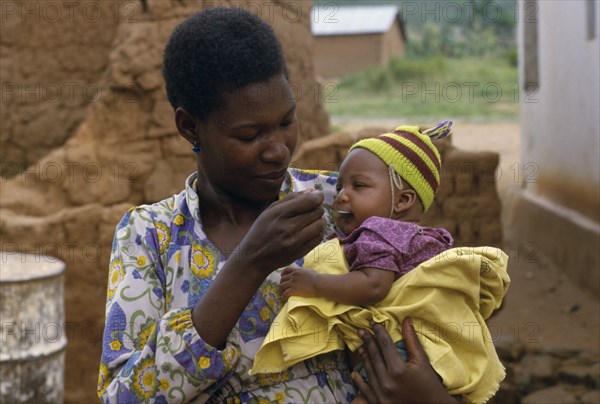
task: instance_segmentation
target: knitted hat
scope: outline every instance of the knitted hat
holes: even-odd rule
[[[440,182],[441,157],[438,151],[431,141],[443,138],[451,133],[452,121],[445,121],[435,127],[421,132],[417,126],[400,126],[392,133],[386,133],[376,137],[361,140],[353,145],[350,149],[363,148],[370,151],[376,155],[395,171],[404,180],[410,184],[421,200],[425,212],[431,205]]]

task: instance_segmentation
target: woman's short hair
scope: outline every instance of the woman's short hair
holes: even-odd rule
[[[174,109],[182,107],[199,119],[203,119],[212,111],[220,107],[223,102],[222,93],[234,91],[254,83],[262,82],[278,74],[283,74],[287,77],[286,60],[280,43],[271,26],[252,13],[238,8],[212,8],[196,13],[185,20],[175,28],[168,41],[164,53],[163,73],[165,80],[168,99]]]

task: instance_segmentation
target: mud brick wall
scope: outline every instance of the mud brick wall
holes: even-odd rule
[[[108,264],[115,227],[127,209],[135,205],[155,202],[183,189],[185,178],[196,169],[190,145],[177,134],[172,109],[167,101],[161,71],[163,48],[174,27],[191,13],[218,5],[245,8],[258,14],[275,28],[288,58],[290,80],[296,91],[302,140],[328,133],[328,117],[321,102],[314,97],[316,84],[312,60],[310,13],[312,2],[284,0],[269,2],[194,0],[168,1],[164,0],[96,1],[4,1],[0,2],[3,20],[0,45],[2,81],[20,84],[22,89],[4,86],[10,92],[1,106],[2,163],[13,171],[0,178],[0,229],[1,249],[12,254],[27,252],[57,257],[66,262],[65,284],[67,349],[66,353],[65,402],[95,402],[108,275]],[[93,83],[89,94],[99,94],[91,103],[84,97],[70,106],[67,90],[57,99],[49,83],[64,83],[68,78],[78,78],[80,94],[85,83]],[[23,86],[31,81],[41,83],[31,96]],[[14,167],[21,163],[30,167],[21,172]]]
[[[457,244],[466,245],[499,245],[502,240],[502,229],[500,221],[501,205],[496,188],[496,169],[499,163],[499,154],[492,152],[471,152],[458,149],[447,143],[444,148],[440,148],[443,160],[440,186],[433,205],[427,213],[423,221],[425,225],[443,227],[450,231],[455,238]]]
[[[320,94],[320,84],[315,81],[312,60],[312,37],[310,31],[310,2],[286,1],[215,1],[189,0],[178,2],[162,0],[83,1],[45,0],[2,0],[0,4],[0,86],[1,90],[0,105],[0,176],[13,177],[61,146],[76,133],[93,104],[115,104],[115,97],[128,102],[139,102],[137,95],[141,92],[145,98],[157,98],[158,102],[146,100],[155,120],[147,134],[155,139],[174,135],[172,112],[166,100],[160,71],[163,46],[172,27],[185,16],[205,8],[225,5],[247,9],[256,13],[272,24],[284,46],[290,69],[290,78],[298,103],[298,116],[302,124],[302,139],[314,138],[328,132],[329,118],[316,94]],[[127,114],[115,109],[115,120],[127,120]],[[133,37],[124,39],[125,30]]]
[[[471,152],[458,149],[451,144],[451,137],[434,142],[442,157],[441,183],[434,203],[424,217],[422,223],[427,226],[444,227],[454,236],[456,245],[486,245],[499,246],[502,241],[502,230],[500,221],[501,205],[496,187],[496,172],[499,162],[499,154],[492,152]],[[332,134],[325,137],[305,142],[297,153],[293,164],[297,167],[331,170],[337,170],[347,153],[348,148],[355,142],[361,139],[389,132],[390,128],[366,128],[361,130]],[[454,130],[461,130],[458,125]]]
[[[97,82],[108,62],[110,47],[116,33],[120,12],[134,12],[141,9],[139,2],[123,2],[91,0],[77,1],[3,0],[0,4],[0,85],[1,89],[0,112],[0,161],[0,175],[11,177],[64,143],[72,135],[84,118],[86,108],[103,95]]]
[[[551,403],[571,403],[594,404],[600,403],[600,358],[598,353],[584,350],[555,347],[540,348],[523,343],[518,343],[508,340],[495,341],[496,349],[502,362],[506,367],[507,374],[496,395],[489,404]]]

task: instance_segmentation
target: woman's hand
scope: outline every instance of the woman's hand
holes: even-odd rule
[[[245,264],[246,268],[260,271],[265,277],[274,270],[290,264],[307,253],[322,241],[326,224],[322,205],[324,197],[321,192],[313,190],[296,193],[292,193],[285,198],[270,205],[256,220],[232,255],[236,259]]]
[[[382,325],[376,323],[373,327],[374,335],[362,329],[359,333],[365,344],[359,349],[369,380],[369,386],[357,372],[352,372],[352,378],[362,394],[355,402],[382,403],[453,403],[457,402],[446,390],[431,365],[416,335],[410,318],[405,318],[402,325],[403,334],[410,358],[408,362],[403,361],[388,333]]]

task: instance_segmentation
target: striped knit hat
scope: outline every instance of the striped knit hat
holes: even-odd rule
[[[425,213],[433,202],[435,194],[440,182],[441,157],[438,151],[431,141],[443,138],[451,133],[452,121],[445,121],[434,127],[421,132],[417,126],[401,126],[395,129],[393,133],[388,133],[372,138],[363,139],[353,145],[350,149],[363,148],[370,151],[376,155],[395,171],[404,180],[410,184],[420,198],[424,208]]]

